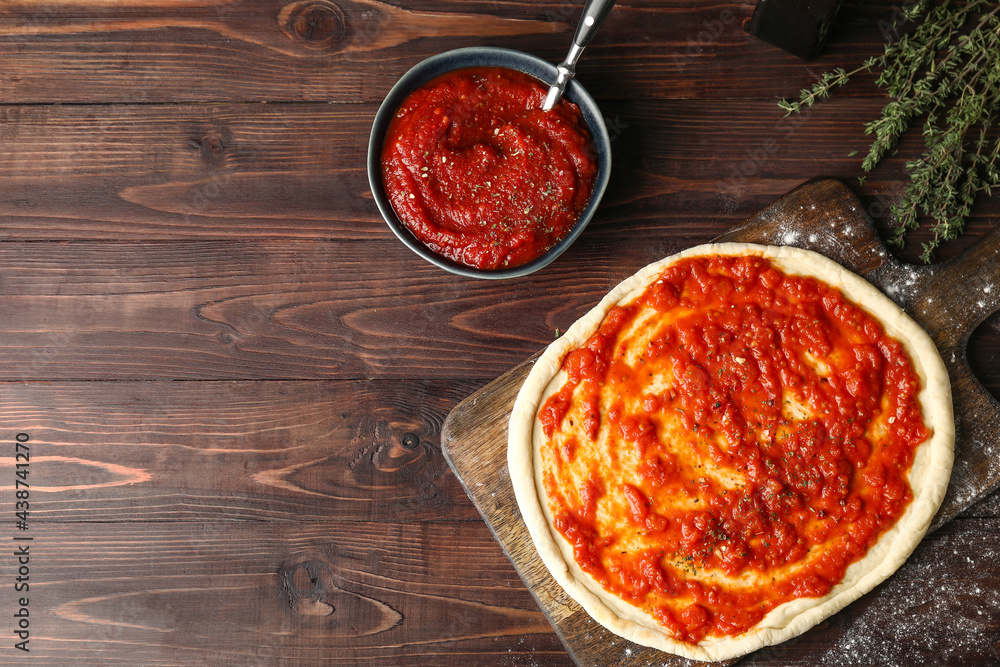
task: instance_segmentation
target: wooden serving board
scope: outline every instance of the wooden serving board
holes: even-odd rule
[[[946,264],[927,266],[901,264],[887,252],[854,194],[840,181],[828,179],[806,183],[751,219],[715,240],[790,245],[816,250],[866,278],[896,302],[931,334],[943,357],[952,381],[957,433],[955,465],[949,491],[931,529],[936,529],[1000,485],[1000,405],[975,378],[967,362],[966,345],[975,328],[1000,307],[1000,226],[962,256]],[[630,664],[651,664],[682,667],[698,663],[634,644],[611,633],[595,622],[557,584],[538,557],[519,512],[509,478],[506,459],[507,423],[514,399],[534,360],[530,358],[457,405],[450,413],[441,431],[443,454],[578,665],[609,667]]]

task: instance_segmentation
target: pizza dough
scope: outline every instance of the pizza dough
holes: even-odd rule
[[[954,429],[949,378],[936,347],[927,334],[890,300],[866,281],[818,253],[796,248],[727,243],[698,246],[648,266],[615,287],[601,302],[544,351],[534,365],[516,399],[509,424],[508,465],[518,505],[540,557],[557,582],[600,624],[628,640],[695,660],[712,661],[732,659],[797,636],[843,608],[892,574],[920,542],[943,499],[952,470]],[[565,356],[592,337],[613,307],[631,303],[669,267],[689,257],[750,256],[763,258],[785,275],[811,277],[833,287],[881,324],[885,334],[901,342],[921,383],[917,398],[928,437],[915,450],[908,476],[913,498],[899,517],[823,596],[799,597],[773,607],[751,627],[734,635],[709,635],[695,642],[682,640],[649,613],[609,592],[576,562],[573,547],[556,527],[543,479],[541,445],[545,438],[538,414],[543,402],[566,383],[566,372],[561,369]]]

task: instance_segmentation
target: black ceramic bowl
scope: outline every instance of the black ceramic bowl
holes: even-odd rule
[[[551,263],[576,240],[593,217],[610,177],[611,156],[610,139],[601,113],[593,99],[575,79],[570,81],[565,93],[566,98],[578,106],[592,136],[594,151],[598,161],[598,171],[590,201],[569,233],[545,254],[526,264],[506,269],[484,270],[463,265],[436,254],[413,236],[400,221],[388,200],[383,187],[380,159],[385,133],[397,109],[412,91],[440,75],[461,68],[494,66],[517,70],[533,76],[546,84],[555,80],[557,73],[556,66],[542,59],[520,51],[490,47],[469,47],[446,52],[424,60],[408,71],[390,91],[376,114],[371,133],[367,159],[368,178],[375,201],[385,221],[400,240],[414,252],[430,262],[454,274],[485,279],[501,279],[528,275]]]

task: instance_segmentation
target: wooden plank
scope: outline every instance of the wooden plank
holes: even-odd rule
[[[37,522],[17,536],[33,538],[28,544],[28,590],[23,591],[29,615],[28,655],[14,649],[10,630],[20,605],[14,590],[0,598],[0,613],[7,621],[8,640],[0,650],[0,664],[65,665],[350,665],[403,664],[429,667],[463,659],[478,664],[571,664],[511,566],[480,522],[288,521],[217,522],[210,520],[110,524]],[[3,559],[4,577],[13,589],[14,560],[8,552]],[[2,505],[12,507],[10,490],[3,490]]]
[[[364,163],[374,105],[282,104],[229,105],[0,106],[0,208],[1,238],[32,240],[100,239],[117,240],[274,239],[395,241],[371,200]],[[849,155],[868,146],[862,123],[878,114],[881,100],[837,98],[815,107],[808,115],[784,118],[774,101],[688,100],[609,102],[603,106],[613,141],[612,181],[598,213],[583,239],[618,258],[629,270],[676,239],[701,242],[721,233],[801,183],[805,173],[855,180],[860,174],[860,156]],[[873,174],[859,192],[868,214],[884,216],[906,181],[903,163],[919,154],[919,142],[909,142]],[[994,225],[1000,202],[995,198],[982,199],[963,238],[946,246],[941,257],[954,256]],[[901,257],[916,260],[927,229],[915,234]]]
[[[175,0],[104,2],[97,0],[8,0],[0,10],[0,71],[6,72],[0,90],[7,103],[234,101],[377,101],[410,66],[435,53],[464,46],[493,45],[526,51],[557,63],[564,56],[581,9],[578,3],[505,1],[491,3],[354,0]],[[823,61],[808,64],[748,35],[741,26],[755,6],[750,0],[709,4],[682,0],[663,3],[646,1],[618,5],[579,66],[579,78],[599,98],[766,98],[788,94],[787,84],[802,86],[816,77],[818,67],[853,66],[879,50],[884,22],[891,19],[895,6],[887,0],[846,6]]]
[[[56,239],[76,238],[163,239],[277,237],[360,239],[390,236],[372,201],[364,169],[364,157],[374,106],[317,104],[313,105],[144,106],[0,107],[0,142],[5,150],[0,161],[5,177],[0,184],[0,214],[5,238]]]
[[[110,242],[0,242],[0,308],[8,315],[0,320],[0,381],[85,380],[359,379],[363,378],[494,379],[544,346],[586,311],[616,282],[649,261],[691,244],[697,239],[682,238],[653,243],[636,238],[610,252],[600,243],[583,242],[560,261],[536,275],[513,281],[483,281],[456,278],[425,262],[398,243],[300,241]],[[987,329],[981,337],[982,354],[995,354],[1000,336]]]
[[[343,521],[470,521],[478,518],[444,460],[439,447],[440,429],[449,408],[478,386],[473,382],[412,382],[146,382],[0,383],[0,442],[13,443],[17,433],[28,433],[30,452],[31,518],[42,522],[281,521],[319,521],[335,517]],[[3,497],[11,499],[15,459],[10,446],[2,451],[0,469],[7,472]]]
[[[493,378],[553,336],[555,325],[545,319],[589,301],[587,295],[566,297],[554,289],[554,282],[569,276],[567,287],[590,284],[601,290],[610,260],[594,272],[567,267],[547,274],[547,281],[525,280],[509,283],[457,279],[424,262],[397,243],[384,242],[380,248],[369,243],[211,241],[155,244],[97,242],[0,244],[3,289],[0,306],[8,316],[0,320],[0,379],[26,381],[69,379],[85,380],[222,379]]]

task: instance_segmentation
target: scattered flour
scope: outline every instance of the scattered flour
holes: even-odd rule
[[[1000,665],[1000,536],[980,530],[984,523],[974,520],[929,535],[897,574],[843,612],[824,621],[814,629],[791,641],[761,650],[739,663],[743,667],[883,667]]]
[[[981,543],[984,548],[972,556],[959,560],[956,548],[947,570],[941,567],[942,556],[930,557],[925,549],[910,565],[910,576],[889,579],[881,599],[885,601],[905,601],[893,609],[887,604],[872,606],[846,628],[841,641],[818,657],[817,665],[902,667],[914,664],[997,664],[1000,658],[1000,591],[995,584],[995,564],[1000,555],[996,538]],[[929,623],[935,626],[933,634],[925,631]],[[982,577],[988,586],[978,584],[976,576]]]

